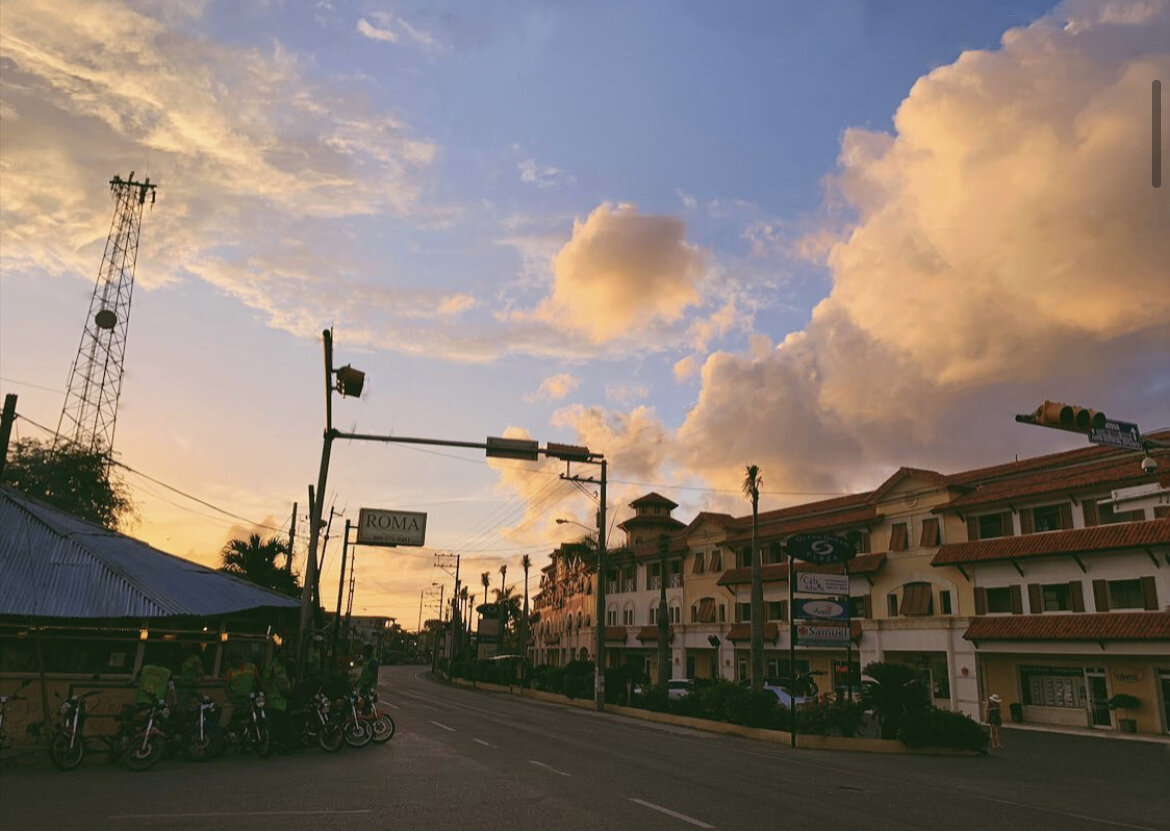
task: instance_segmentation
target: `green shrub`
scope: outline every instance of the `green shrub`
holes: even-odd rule
[[[985,752],[989,738],[987,730],[968,715],[932,707],[926,707],[907,712],[902,718],[898,739],[911,748],[933,746]]]
[[[728,721],[728,705],[744,692],[743,688],[730,681],[720,681],[696,693],[701,704],[703,717],[717,721]]]
[[[777,721],[776,715],[778,708],[777,702],[773,694],[763,690],[747,690],[740,688],[740,695],[729,700],[727,707],[727,720],[735,724],[759,728],[773,728]]]

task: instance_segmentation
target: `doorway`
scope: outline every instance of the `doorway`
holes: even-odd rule
[[[1161,696],[1163,713],[1163,732],[1170,735],[1170,671],[1160,669],[1159,674]]]
[[[1086,670],[1085,674],[1088,698],[1087,703],[1090,725],[1095,728],[1113,728],[1112,714],[1109,704],[1109,698],[1107,678],[1103,670]]]

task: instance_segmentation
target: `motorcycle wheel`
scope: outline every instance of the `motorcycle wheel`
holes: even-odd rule
[[[161,759],[165,751],[165,743],[160,737],[150,736],[144,739],[140,738],[132,740],[124,755],[124,761],[129,770],[142,771],[150,768]]]
[[[369,744],[372,737],[372,731],[369,723],[365,721],[355,721],[351,719],[344,724],[343,733],[345,743],[354,748],[360,748]]]
[[[206,727],[201,740],[197,729],[189,733],[183,747],[184,753],[189,760],[199,762],[209,760],[222,754],[225,748],[225,739],[223,731],[217,727]]]
[[[319,730],[317,734],[317,742],[322,749],[328,752],[336,752],[341,748],[344,742],[342,729],[337,724],[330,723]]]
[[[383,744],[389,741],[394,735],[396,728],[393,719],[388,715],[380,715],[371,723],[372,735],[372,741],[379,744]]]
[[[270,756],[272,748],[272,742],[270,732],[267,724],[256,724],[255,731],[256,735],[255,742],[256,752],[261,758],[266,759]]]
[[[82,738],[73,739],[69,734],[60,731],[51,739],[49,747],[49,758],[54,767],[63,771],[71,770],[79,766],[84,757],[84,743]]]

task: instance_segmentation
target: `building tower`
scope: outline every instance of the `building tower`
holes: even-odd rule
[[[115,205],[112,223],[77,354],[72,366],[64,405],[57,428],[57,440],[71,440],[91,450],[112,451],[118,402],[123,376],[123,364],[142,214],[148,196],[153,206],[156,186],[147,178],[142,182],[135,181],[133,170],[125,181],[116,175],[109,182]]]

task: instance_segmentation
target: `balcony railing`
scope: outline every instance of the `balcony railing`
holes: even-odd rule
[[[656,576],[649,577],[648,589],[653,590],[657,590],[661,588],[661,578]]]
[[[622,592],[636,592],[636,580],[632,578],[622,580]]]
[[[682,584],[682,577],[678,574],[671,574],[668,578],[668,588],[681,588]]]
[[[606,588],[607,594],[614,594],[618,592],[619,585],[617,581],[608,581]]]

